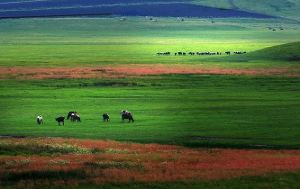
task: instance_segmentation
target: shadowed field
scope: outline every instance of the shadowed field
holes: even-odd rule
[[[196,4],[191,1],[165,1],[160,0],[150,1],[144,1],[142,2],[134,0],[126,1],[122,0],[106,1],[100,1],[88,0],[86,1],[76,1],[76,4],[72,1],[27,1],[13,2],[9,1],[1,3],[0,15],[0,19],[17,18],[51,17],[83,16],[91,16],[95,17],[100,16],[109,16],[113,15],[124,16],[143,16],[166,17],[196,17],[201,18],[216,17],[227,18],[231,17],[260,18],[275,18],[263,13],[253,13],[241,10],[226,9],[203,6]]]

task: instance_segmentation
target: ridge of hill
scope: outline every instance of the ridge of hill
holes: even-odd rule
[[[274,16],[270,16],[264,13],[253,13],[240,9],[226,9],[205,5],[196,4],[190,0],[186,1],[174,0],[148,0],[141,2],[134,0],[114,0],[110,1],[106,0],[100,2],[95,0],[59,1],[44,0],[42,1],[21,1],[5,0],[5,2],[1,2],[0,14],[0,18],[21,18],[58,16],[61,17],[70,15],[87,16],[91,13],[91,16],[102,15],[138,16],[176,17],[203,17],[207,18],[216,17],[226,18],[231,17],[265,18],[275,18]]]
[[[68,1],[38,0],[24,1],[4,0],[0,2],[0,17],[5,18],[33,17],[36,16],[40,17],[44,15],[61,15],[65,14],[72,15],[76,15],[81,14],[86,15],[90,13],[95,16],[96,14],[103,13],[107,13],[125,16],[145,16],[172,17],[242,17],[265,18],[281,18],[300,22],[300,0],[265,0],[258,3],[257,1],[239,0],[226,0],[222,1],[218,0],[188,0],[184,1],[180,0],[147,0],[143,1],[133,0],[104,0],[100,1],[94,0],[73,0]]]
[[[224,59],[231,61],[243,62],[256,60],[283,61],[297,62],[300,61],[300,40],[296,42],[288,43],[274,46],[262,49],[244,54],[227,57]]]
[[[265,59],[283,61],[300,61],[300,41],[296,42],[295,42],[279,45],[270,47],[252,52],[247,56],[251,56],[248,58],[257,59]]]
[[[226,1],[212,0],[194,0],[192,3],[194,4],[213,7],[225,9],[231,9],[243,11],[251,13],[263,14],[276,17],[281,18],[287,19],[295,21],[300,22],[300,1],[298,0],[267,0],[261,1],[258,3],[257,1],[239,0],[230,0]]]

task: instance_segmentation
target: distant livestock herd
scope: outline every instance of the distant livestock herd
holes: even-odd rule
[[[191,52],[185,53],[187,52],[183,52],[179,51],[181,52],[175,52],[174,55],[177,56],[184,56],[188,54],[189,55],[193,55],[191,56],[196,55],[222,55],[222,52],[195,52],[197,53],[193,52]],[[157,55],[160,56],[162,55],[167,56],[171,55],[171,52],[158,52]],[[247,52],[245,51],[236,51],[232,53],[236,54],[244,54]],[[226,51],[225,54],[227,55],[231,55],[231,52],[230,51]]]
[[[76,111],[70,111],[67,116],[67,120],[71,120],[71,122],[81,122],[80,116],[78,115]],[[121,118],[123,122],[125,119],[129,119],[127,120],[134,122],[134,121],[133,117],[130,111],[126,110],[122,110],[121,113]],[[64,126],[65,121],[65,117],[63,116],[61,116],[54,119],[58,122],[58,124],[59,126],[61,122]],[[38,115],[40,116],[37,116],[37,124],[43,124],[43,119],[42,115]],[[103,119],[103,121],[109,121],[110,117],[107,113],[106,113],[102,115]]]

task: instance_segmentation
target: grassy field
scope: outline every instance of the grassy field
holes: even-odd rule
[[[298,109],[300,104],[298,91],[299,82],[298,78],[231,76],[205,76],[189,74],[183,75],[160,76],[130,79],[123,81],[123,79],[103,80],[92,79],[80,80],[19,81],[1,82],[1,102],[3,110],[1,121],[1,135],[48,136],[103,139],[149,143],[153,142],[171,144],[220,147],[236,147],[240,148],[260,145],[277,146],[285,148],[299,148],[299,122]],[[67,121],[65,126],[58,127],[54,118],[62,115],[66,116],[70,110],[77,110],[83,123],[72,123]],[[121,109],[130,109],[136,119],[136,123],[121,123],[120,114]],[[44,116],[45,125],[37,125],[34,118],[40,114]],[[102,113],[109,113],[112,119],[108,122],[102,122]],[[201,140],[200,137],[222,138],[221,139]],[[23,112],[15,118],[16,112]]]
[[[297,116],[299,104],[299,79],[291,76],[299,74],[297,55],[299,48],[298,42],[292,47],[277,47],[255,52],[254,51],[286,42],[291,42],[299,37],[298,27],[292,22],[287,22],[284,30],[270,31],[267,26],[275,25],[279,22],[273,19],[268,20],[234,19],[227,20],[216,19],[214,23],[205,19],[188,19],[183,22],[174,18],[162,18],[155,22],[140,17],[120,21],[116,18],[43,19],[1,20],[2,36],[0,65],[3,71],[1,75],[1,135],[55,136],[122,140],[122,141],[171,143],[200,146],[246,147],[265,145],[293,148],[299,148],[298,135],[299,116]],[[193,66],[183,74],[170,74],[142,76],[130,73],[130,67],[143,69],[143,65],[165,65],[166,72],[174,66],[183,69]],[[83,123],[67,123],[65,127],[58,127],[54,118],[65,114],[74,109],[82,116]],[[172,53],[179,51],[202,51],[223,52],[222,56],[176,56]],[[121,124],[119,112],[123,109],[130,109],[138,121],[133,124]],[[106,74],[105,78],[81,72],[80,79],[70,74],[79,69],[97,70]],[[43,114],[45,122],[44,126],[35,125],[35,116]],[[112,117],[110,123],[103,123],[100,116],[104,113],[109,113]],[[233,51],[248,51],[243,55],[224,55],[226,50]],[[113,72],[109,69],[127,65],[124,73]],[[172,52],[170,56],[157,56],[156,52]],[[278,56],[277,51],[290,51],[274,60],[274,55]],[[224,138],[224,140],[198,140],[202,137],[213,138]],[[193,69],[202,70],[204,74],[191,74]],[[41,74],[47,75],[48,79],[38,79]],[[286,57],[296,57],[295,61],[288,61]],[[146,70],[154,70],[158,68],[147,66]],[[15,118],[16,112],[23,112]],[[63,70],[55,71],[58,67]],[[234,72],[241,72],[237,76]],[[249,75],[252,71],[255,75]],[[117,29],[122,28],[123,32]]]
[[[284,56],[296,56],[299,48],[297,44],[292,48],[272,48],[266,52],[254,51],[286,42],[291,42],[300,37],[297,26],[292,22],[287,22],[284,30],[270,31],[267,26],[275,26],[278,21],[272,20],[233,19],[229,20],[218,19],[213,22],[203,19],[188,19],[184,22],[174,18],[162,18],[157,22],[150,21],[145,18],[139,17],[121,21],[117,18],[41,19],[1,20],[2,36],[0,67],[9,71],[2,73],[1,90],[1,135],[57,136],[122,140],[126,141],[171,143],[201,146],[207,145],[248,147],[252,145],[262,145],[299,147],[298,136],[299,115],[297,116],[299,104],[299,83],[298,78],[282,76],[299,74],[298,61],[288,61]],[[209,70],[206,75],[191,74],[142,76],[130,74],[130,67],[137,67],[142,65],[167,65],[183,69],[189,66],[193,69]],[[130,65],[126,73],[112,73],[106,70],[108,75],[118,78],[99,78],[95,74],[84,79],[75,79],[67,75],[79,68],[102,71],[103,66],[118,67],[122,65]],[[248,51],[245,55],[219,56],[174,56],[174,52],[204,51],[223,52],[228,51]],[[67,123],[65,127],[57,127],[54,118],[65,114],[74,109],[82,116],[83,122],[79,124]],[[126,126],[120,122],[119,111],[127,108],[135,115],[137,122]],[[36,126],[35,117],[40,114],[44,116],[45,126]],[[102,113],[110,113],[112,118],[109,123],[103,123],[101,119]],[[230,140],[198,140],[197,137],[224,137]],[[281,51],[292,51],[273,60],[276,50]],[[171,56],[156,56],[156,52],[172,52]],[[42,73],[50,77],[50,79],[33,79]],[[224,75],[217,71],[217,75],[210,75],[215,70],[227,70]],[[50,73],[49,69],[66,68],[66,70]],[[254,70],[261,72],[253,76],[246,74]],[[231,75],[237,70],[245,74],[239,75]],[[285,70],[285,74],[279,73],[275,70]],[[17,111],[22,113],[13,119]],[[19,68],[16,72],[8,69]],[[125,32],[120,32],[117,28],[122,28]],[[27,70],[38,70],[28,73]],[[26,79],[32,77],[33,81]]]
[[[121,21],[117,18],[90,19],[86,18],[70,19],[39,19],[17,20],[2,20],[0,24],[2,29],[1,32],[1,59],[0,66],[9,66],[12,61],[12,66],[26,66],[30,67],[39,66],[86,66],[103,64],[122,63],[148,63],[153,64],[164,63],[173,64],[177,63],[194,64],[202,63],[207,57],[189,57],[181,58],[173,56],[165,57],[159,57],[155,56],[157,52],[162,52],[171,51],[172,55],[176,52],[181,51],[189,52],[206,51],[216,52],[235,51],[246,51],[248,52],[276,45],[295,41],[299,36],[299,26],[292,22],[281,24],[280,20],[240,19],[233,19],[229,20],[221,19],[213,19],[214,23],[206,19],[187,19],[183,22],[175,18],[159,18],[157,22],[149,21],[149,19],[142,17],[136,18],[129,18],[125,21]],[[283,27],[285,30],[272,31],[267,27],[276,28]]]
[[[175,18],[160,18],[155,22],[143,17],[130,17],[123,21],[118,18],[34,19],[0,20],[1,36],[0,53],[0,105],[0,135],[13,136],[46,137],[55,137],[103,140],[107,139],[125,142],[171,144],[188,147],[244,149],[254,149],[259,148],[276,150],[281,149],[299,149],[300,100],[299,61],[299,42],[293,44],[300,36],[299,32],[300,28],[295,22],[272,19],[205,19],[187,18],[184,22]],[[272,171],[264,176],[249,176],[213,181],[163,182],[152,183],[136,182],[98,183],[97,187],[108,187],[143,188],[147,187],[166,188],[191,187],[232,188],[232,184],[246,188],[290,187],[298,188],[299,171],[288,173]],[[82,123],[73,123],[67,120],[64,126],[59,126],[54,118],[66,114],[72,110],[76,110],[82,119]],[[199,51],[224,52],[219,56],[174,56],[177,51]],[[1,156],[12,160],[1,160],[0,165],[7,166],[7,162],[20,162],[16,158],[25,154],[13,155],[1,146]],[[122,122],[120,112],[123,108],[131,111],[136,121],[132,123]],[[247,51],[246,54],[225,56],[224,51]],[[59,175],[66,176],[64,182],[68,181],[68,172],[54,172],[54,181]],[[1,176],[3,186],[10,188],[10,182],[6,183],[11,177]],[[111,115],[110,122],[104,122],[101,116],[104,112]],[[37,125],[36,117],[41,114],[44,118],[44,125]],[[96,187],[94,182],[85,184],[79,183],[76,187]],[[171,52],[171,56],[157,56],[156,52]],[[17,173],[17,178],[20,188],[24,187]],[[296,160],[300,154],[296,151]],[[86,176],[76,175],[81,178]]]

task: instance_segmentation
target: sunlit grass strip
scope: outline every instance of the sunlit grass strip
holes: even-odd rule
[[[93,153],[101,151],[97,149],[89,149],[83,148],[76,146],[76,144],[71,145],[65,144],[51,143],[53,144],[45,144],[35,141],[38,143],[31,143],[33,142],[26,143],[18,142],[12,143],[8,141],[0,141],[0,150],[5,151],[9,154],[22,155],[20,154],[33,155],[41,155],[70,154],[88,154]]]
[[[9,140],[0,140],[0,149],[8,154],[13,155],[20,155],[24,154],[29,155],[38,155],[47,156],[51,155],[68,154],[93,154],[98,153],[119,154],[128,154],[128,151],[125,149],[114,149],[112,148],[106,149],[93,148],[89,149],[84,147],[80,147],[75,144],[77,143],[73,144],[49,143],[41,143],[44,141],[32,140],[27,140],[30,142],[24,142],[24,140],[20,140],[19,142],[13,142]],[[35,142],[37,143],[32,143]]]
[[[24,158],[24,159],[15,160],[1,161],[0,162],[1,163],[7,165],[24,165],[32,163],[34,163],[34,161],[33,161],[28,158]]]

